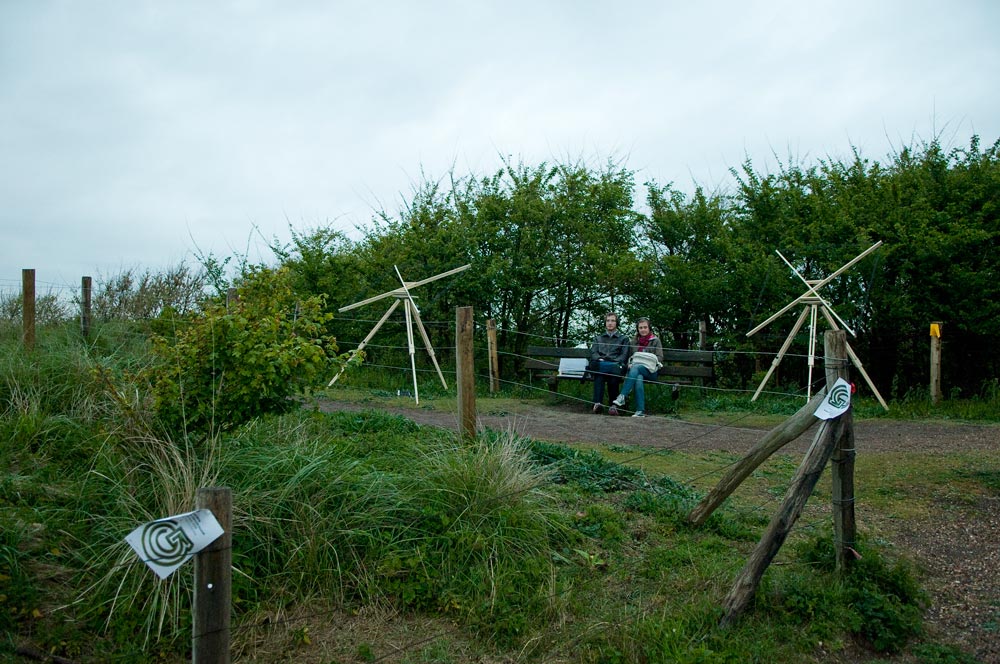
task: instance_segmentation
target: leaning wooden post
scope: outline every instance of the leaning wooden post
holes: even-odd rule
[[[22,317],[23,343],[26,350],[33,350],[35,343],[35,338],[36,322],[35,324],[36,310],[35,269],[22,269]]]
[[[815,411],[825,398],[826,390],[821,390],[795,414],[770,431],[736,464],[728,472],[693,510],[688,517],[688,522],[697,526],[702,525],[726,498],[757,468],[780,448],[797,439],[817,422]]]
[[[499,391],[499,374],[497,344],[497,332],[495,320],[491,318],[487,322],[487,335],[490,378],[490,393],[493,394]]]
[[[745,611],[755,593],[764,572],[779,550],[810,496],[842,432],[841,418],[822,422],[805,458],[796,473],[778,512],[772,519],[765,533],[740,573],[724,603],[725,614],[721,622],[722,626],[730,625]]]
[[[838,443],[844,435],[849,419],[842,416],[822,422],[812,443],[794,477],[779,510],[772,519],[762,538],[739,574],[724,602],[725,613],[721,622],[722,627],[733,624],[746,609],[758,588],[761,577],[779,550],[805,505]],[[825,340],[828,344],[832,335],[840,335],[846,345],[846,333],[842,330],[826,332]],[[828,349],[824,357],[835,357]],[[841,357],[846,358],[846,351]]]
[[[230,636],[231,614],[232,505],[231,490],[226,487],[199,488],[196,499],[196,509],[210,509],[223,530],[223,534],[207,547],[194,556],[194,571],[192,659],[193,664],[226,664],[230,662]]]
[[[932,322],[930,326],[931,347],[930,350],[930,395],[932,404],[938,404],[941,400],[942,396],[941,383],[941,322]]]
[[[844,425],[842,434],[833,453],[831,466],[835,561],[837,570],[843,573],[854,558],[856,537],[856,527],[854,497],[854,483],[855,451],[852,408],[848,408],[847,412],[840,416]],[[828,391],[832,390],[834,385],[840,377],[850,384],[848,351],[845,331],[830,330],[825,333],[825,371]]]
[[[81,282],[81,331],[84,339],[88,339],[90,334],[92,315],[91,301],[92,289],[92,278],[89,276],[83,276]]]
[[[472,307],[457,307],[456,312],[456,358],[458,414],[461,434],[465,437],[471,438],[476,436],[476,408],[475,389],[473,333],[474,328]]]

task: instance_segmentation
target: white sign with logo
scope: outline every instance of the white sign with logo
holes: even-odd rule
[[[149,522],[133,530],[125,539],[142,561],[146,563],[161,579],[165,579],[188,560],[222,535],[224,531],[209,508],[195,511]]]
[[[817,418],[827,420],[832,419],[841,415],[850,407],[851,401],[851,385],[842,378],[838,379],[823,401],[818,407],[814,414]]]

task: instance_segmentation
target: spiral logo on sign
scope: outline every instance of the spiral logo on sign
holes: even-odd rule
[[[836,408],[846,408],[850,403],[850,386],[848,385],[839,384],[834,386],[830,394],[828,402],[830,405]]]
[[[145,526],[142,532],[141,539],[144,556],[149,560],[163,566],[168,566],[180,563],[191,553],[194,545],[176,522],[169,520],[151,522]]]

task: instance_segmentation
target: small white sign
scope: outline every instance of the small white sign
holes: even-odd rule
[[[561,358],[559,363],[558,376],[577,377],[582,377],[587,369],[588,361],[584,358]]]
[[[834,385],[825,398],[814,413],[817,418],[825,420],[832,419],[841,415],[850,407],[851,401],[851,385],[842,378],[838,378]]]
[[[209,508],[195,511],[149,522],[132,531],[125,539],[142,561],[146,563],[161,579],[165,579],[188,560],[218,538],[224,531]]]

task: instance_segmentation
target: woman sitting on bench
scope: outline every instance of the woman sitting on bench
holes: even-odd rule
[[[635,388],[636,398],[636,409],[632,417],[645,417],[644,379],[654,380],[663,361],[663,348],[661,342],[652,329],[648,318],[642,317],[637,320],[637,334],[632,340],[629,361],[629,369],[621,392],[613,402],[609,411],[609,415],[618,415],[618,408],[622,407],[631,391]]]

